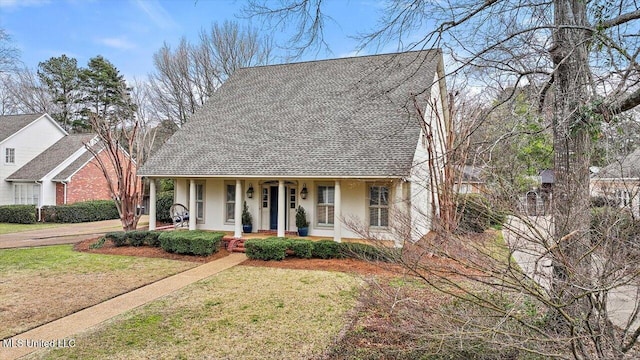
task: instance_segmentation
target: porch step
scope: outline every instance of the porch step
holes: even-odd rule
[[[233,238],[223,238],[223,240],[226,245],[227,251],[232,252],[240,252],[244,253],[246,251],[244,245],[245,239],[239,238],[241,239]]]

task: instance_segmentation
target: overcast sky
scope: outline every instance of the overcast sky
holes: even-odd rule
[[[36,68],[39,62],[64,54],[77,59],[80,66],[85,66],[91,57],[101,55],[113,63],[128,80],[145,78],[153,69],[152,55],[166,42],[175,47],[182,36],[195,42],[201,29],[211,27],[212,22],[222,23],[226,20],[236,20],[242,24],[249,23],[266,33],[271,33],[283,41],[288,34],[268,29],[258,20],[250,20],[239,17],[244,1],[224,0],[0,0],[0,27],[5,29],[11,37],[13,44],[21,51],[21,59],[29,68]],[[307,55],[303,60],[331,58],[353,55],[358,42],[349,37],[375,27],[380,0],[327,0],[327,11],[335,21],[327,23],[326,33],[331,52]],[[284,56],[284,51],[276,51],[276,55]]]

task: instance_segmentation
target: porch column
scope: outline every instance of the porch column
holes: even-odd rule
[[[341,242],[342,235],[341,237],[342,224],[341,220],[342,216],[341,209],[341,184],[340,180],[336,180],[334,186],[335,190],[334,195],[334,242]]]
[[[195,180],[191,178],[189,189],[189,231],[196,230],[197,218],[196,219],[197,214],[196,207],[196,187]]]
[[[279,180],[278,185],[278,209],[277,236],[280,237],[285,237],[285,225],[286,199],[286,195],[284,180]]]
[[[156,183],[154,177],[149,180],[149,210],[148,208],[149,214],[149,230],[156,230],[156,203],[157,199],[156,195]]]
[[[243,198],[241,180],[237,179],[235,187],[235,198],[234,221],[234,238],[242,238],[242,213],[243,205],[242,200]]]

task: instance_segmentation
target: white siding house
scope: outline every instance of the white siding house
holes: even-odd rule
[[[0,116],[0,151],[2,155],[0,167],[0,205],[19,204],[39,204],[43,197],[41,183],[35,181],[12,183],[4,180],[68,134],[47,114],[30,114],[28,115]]]
[[[240,221],[242,206],[245,201],[253,218],[253,232],[271,230],[279,236],[296,231],[295,216],[297,206],[305,207],[310,224],[309,235],[335,239],[375,237],[395,241],[398,246],[404,241],[418,239],[430,230],[434,203],[429,181],[430,170],[421,120],[415,107],[417,102],[430,126],[441,126],[436,120],[446,116],[444,69],[440,50],[421,51],[243,68],[233,74],[201,109],[156,152],[137,172],[150,179],[171,178],[175,180],[175,202],[188,206],[190,213],[190,229],[222,230],[232,232],[236,238],[243,236]],[[151,201],[155,199],[155,185],[151,180]],[[154,214],[150,214],[150,228],[156,227]],[[434,102],[434,106],[427,107],[427,100]]]

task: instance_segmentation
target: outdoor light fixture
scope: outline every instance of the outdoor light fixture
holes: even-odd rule
[[[250,182],[247,192],[247,196],[250,200],[252,198],[254,193],[254,189],[251,183]]]
[[[303,187],[300,193],[300,197],[303,199],[306,199],[308,194],[308,191],[306,187],[306,184],[303,184]]]

